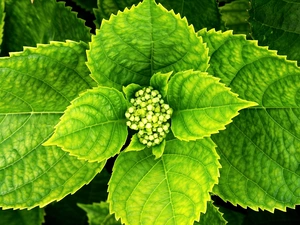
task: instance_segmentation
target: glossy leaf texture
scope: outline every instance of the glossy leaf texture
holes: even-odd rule
[[[208,137],[212,134],[216,133],[220,130],[224,130],[226,125],[232,122],[232,118],[238,115],[239,110],[256,105],[256,103],[243,100],[233,93],[224,84],[220,83],[218,79],[212,76],[202,72],[189,70],[177,73],[170,79],[167,97],[169,105],[174,111],[171,119],[172,123],[171,128],[175,136],[179,139],[186,141],[200,139],[204,137]]]
[[[5,0],[0,0],[0,45],[2,44],[3,34],[4,22],[5,14],[4,10],[5,8]]]
[[[287,55],[288,59],[294,60],[298,60],[298,65],[300,65],[300,24],[299,1],[271,0],[252,0],[251,3],[250,17],[249,21],[253,30],[251,34],[254,39],[258,40],[259,45],[265,45],[270,47],[270,49],[278,50],[278,54]]]
[[[215,205],[211,202],[207,202],[207,209],[205,213],[201,214],[201,218],[199,222],[195,222],[194,225],[223,225],[227,224],[227,222],[223,217],[223,213],[220,212],[218,208],[219,207],[213,206]]]
[[[103,21],[100,30],[96,30],[96,35],[92,37],[92,41],[90,44],[90,49],[87,54],[88,60],[87,64],[90,69],[92,77],[96,80],[99,85],[113,87],[121,90],[123,86],[134,83],[144,86],[148,86],[152,75],[157,72],[161,72],[166,73],[172,71],[176,72],[187,69],[192,69],[204,71],[208,68],[208,61],[207,50],[201,39],[196,35],[192,26],[188,26],[187,19],[181,19],[179,15],[175,15],[173,11],[168,11],[160,5],[158,5],[152,0],[145,0],[137,6],[133,6],[130,10],[126,9],[122,12],[119,12],[117,16],[114,15],[108,20]]]
[[[63,41],[68,40],[90,42],[90,29],[86,27],[82,19],[78,19],[76,13],[72,12],[70,7],[65,7],[65,3],[61,2],[57,2],[54,0],[36,0],[32,3],[28,0],[7,0],[5,3],[5,13],[8,15],[5,20],[3,44],[2,50],[6,54],[13,51],[21,51],[24,46],[31,46],[35,47],[38,43],[47,44],[51,41]]]
[[[105,163],[90,163],[76,159],[57,147],[45,147],[41,144],[51,136],[57,123],[72,99],[76,98],[79,93],[95,85],[89,76],[89,72],[85,64],[86,59],[85,54],[87,45],[83,43],[70,42],[64,43],[54,42],[49,45],[40,45],[36,48],[27,48],[21,53],[15,53],[9,57],[0,59],[0,80],[1,84],[0,99],[0,206],[4,208],[32,208],[36,206],[44,206],[53,201],[61,199],[67,195],[76,191],[85,184],[90,182],[97,173],[101,171]]]
[[[209,28],[213,28],[220,29],[221,25],[220,20],[220,15],[218,10],[216,1],[212,0],[203,0],[199,1],[189,0],[180,0],[176,1],[170,0],[157,0],[156,2],[161,4],[169,10],[174,10],[175,13],[179,13],[183,16],[187,17],[190,24],[194,24],[193,25],[197,31],[198,30],[205,27]],[[104,19],[108,19],[112,14],[116,14],[119,10],[124,11],[125,7],[130,8],[134,4],[138,4],[142,0],[125,0],[127,1],[119,0],[98,0],[98,9],[94,11],[96,18],[96,24],[100,25],[103,18]]]
[[[77,205],[85,211],[86,211],[88,217],[88,221],[89,225],[121,225],[121,223],[120,222],[116,220],[114,215],[110,214],[109,209],[109,204],[105,202],[99,202],[101,203],[85,204],[79,204]]]
[[[294,208],[296,204],[300,203],[300,102],[299,94],[300,88],[300,69],[295,62],[287,61],[285,57],[276,55],[276,52],[269,50],[265,47],[259,47],[255,41],[246,41],[244,35],[234,35],[230,32],[223,33],[203,30],[199,33],[209,45],[211,59],[209,72],[221,78],[223,82],[242,98],[257,102],[260,106],[243,110],[239,116],[229,125],[225,131],[212,137],[218,148],[222,166],[219,183],[213,191],[227,201],[257,210],[259,208],[272,211],[276,208],[282,210],[288,207]]]
[[[120,152],[121,148],[125,143],[128,134],[126,125],[125,112],[127,108],[127,103],[122,93],[112,88],[102,87],[101,86],[87,91],[82,94],[72,102],[65,112],[60,121],[55,128],[55,131],[52,137],[43,144],[46,146],[57,145],[64,150],[77,157],[92,162],[100,162],[109,158]]]
[[[195,220],[199,221],[200,213],[206,211],[206,205],[210,198],[210,192],[218,180],[219,174],[218,170],[220,166],[218,162],[219,157],[216,153],[214,143],[208,138],[196,141],[185,142],[174,139],[167,141],[164,153],[159,159],[155,160],[151,149],[147,149],[140,151],[122,152],[118,157],[114,165],[113,171],[108,190],[109,192],[108,201],[110,205],[111,212],[116,214],[116,218],[121,218],[122,222],[128,225],[133,224],[147,224],[151,225],[164,224],[193,224]]]
[[[35,208],[31,210],[11,210],[13,209],[7,210],[0,210],[0,214],[1,224],[6,225],[42,225],[44,221],[44,210],[39,208]]]

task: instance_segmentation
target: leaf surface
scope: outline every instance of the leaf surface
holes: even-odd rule
[[[5,14],[4,10],[5,8],[5,0],[0,0],[0,45],[2,44],[3,34],[4,22]]]
[[[63,43],[54,42],[49,45],[40,45],[36,48],[26,48],[23,53],[14,54],[10,57],[0,59],[0,80],[1,84],[0,97],[0,206],[4,208],[32,208],[36,206],[43,206],[55,200],[60,200],[68,194],[73,193],[85,184],[91,181],[94,176],[101,170],[105,162],[99,163],[90,163],[73,158],[57,147],[45,147],[41,144],[52,135],[54,128],[66,108],[79,93],[91,87],[95,84],[89,76],[89,72],[85,64],[86,59],[85,54],[87,44],[71,42]]]
[[[77,205],[85,211],[86,211],[88,217],[88,221],[89,225],[121,225],[121,223],[115,219],[114,215],[110,214],[109,211],[109,204],[105,202],[99,202],[101,203],[85,204],[79,204]]]
[[[250,17],[249,21],[252,27],[252,34],[253,38],[258,40],[260,45],[265,45],[270,47],[271,49],[278,50],[278,54],[287,55],[288,59],[294,60],[298,60],[298,65],[300,65],[300,24],[299,1],[273,0],[252,0],[250,13]]]
[[[210,139],[206,138],[198,141],[185,142],[174,139],[166,142],[165,152],[159,159],[155,160],[151,149],[146,149],[142,151],[122,152],[118,157],[114,165],[113,172],[109,185],[109,194],[108,201],[110,205],[112,213],[116,213],[116,217],[121,219],[123,223],[130,224],[145,224],[153,225],[160,224],[193,224],[194,220],[199,220],[200,212],[206,212],[206,204],[210,197],[209,193],[218,179],[219,174],[218,170],[219,166],[218,160],[218,156],[215,151],[215,145]]]
[[[239,98],[227,88],[219,82],[219,79],[202,72],[189,70],[189,71],[180,72],[176,74],[170,79],[168,91],[168,102],[174,111],[171,119],[172,123],[171,128],[175,136],[176,137],[182,140],[194,140],[209,136],[214,133],[216,133],[220,130],[224,130],[226,125],[230,123],[232,118],[238,115],[238,111],[244,108],[256,105],[254,102],[248,102]]]
[[[27,210],[11,210],[13,209],[7,210],[0,210],[0,212],[1,224],[6,225],[41,225],[44,221],[44,210],[39,208],[33,208],[35,209]]]
[[[3,49],[4,53],[15,51],[21,51],[24,46],[36,46],[37,43],[46,44],[50,43],[50,41],[63,41],[68,40],[90,42],[90,29],[86,27],[83,20],[77,18],[76,14],[72,12],[70,7],[65,7],[64,3],[53,0],[36,0],[32,3],[28,0],[6,0],[5,9],[7,15],[5,22],[3,44]]]
[[[192,23],[196,30],[202,29],[203,27],[220,29],[220,15],[218,10],[216,1],[212,0],[204,0],[200,1],[188,0],[179,0],[175,1],[171,0],[157,0],[156,2],[161,4],[169,10],[173,10],[177,13],[180,13],[182,17],[185,16],[188,20],[191,25]],[[126,6],[129,8],[134,4],[138,4],[142,0],[129,0],[125,1],[119,0],[98,0],[98,9],[94,11],[96,18],[96,24],[99,26],[101,23],[102,19],[107,19],[113,14],[117,14],[118,10],[124,10]]]
[[[177,72],[186,69],[192,69],[204,71],[208,68],[208,63],[207,50],[201,39],[197,37],[192,26],[188,26],[187,19],[181,19],[179,15],[175,15],[173,11],[168,11],[160,5],[158,5],[152,0],[146,0],[137,6],[133,6],[130,10],[126,9],[122,12],[119,12],[117,16],[113,16],[107,21],[103,21],[100,30],[96,30],[96,35],[92,37],[92,41],[88,53],[88,66],[91,72],[91,76],[96,80],[99,85],[113,87],[121,90],[123,86],[134,83],[144,86],[148,86],[152,75],[157,72],[161,72],[166,73],[172,71]]]
[[[92,9],[97,8],[97,0],[71,0],[74,2],[82,8],[88,11],[94,12],[92,11],[94,10]]]
[[[70,107],[68,107],[57,126],[53,135],[44,145],[46,146],[53,145],[57,145],[66,151],[80,159],[84,159],[92,162],[96,161],[100,162],[113,156],[119,152],[125,143],[128,134],[126,124],[125,113],[127,106],[125,99],[122,93],[112,88],[100,87],[102,86],[86,91],[73,101],[71,103]]]
[[[209,53],[211,56],[209,72],[217,76],[236,93],[245,99],[257,102],[259,106],[242,111],[239,117],[235,118],[225,131],[212,137],[218,147],[222,166],[219,183],[213,191],[227,201],[257,210],[259,208],[273,212],[275,208],[285,210],[287,206],[293,208],[300,203],[300,102],[299,94],[300,86],[300,71],[295,62],[286,61],[285,57],[280,56],[264,47],[257,46],[257,42],[251,41],[246,41],[243,35],[233,35],[229,32],[222,33],[202,30],[200,33],[212,51]]]
[[[222,20],[224,21],[225,25],[228,29],[234,30],[234,33],[237,33],[249,35],[250,33],[250,25],[248,21],[249,15],[249,10],[251,7],[250,1],[248,0],[235,0],[219,8],[221,15]]]
[[[214,224],[219,225],[223,225],[227,224],[227,222],[223,217],[223,213],[221,213],[217,207],[210,201],[211,202],[207,202],[207,209],[205,213],[201,214],[201,217],[200,222],[195,222],[194,225],[209,225]]]

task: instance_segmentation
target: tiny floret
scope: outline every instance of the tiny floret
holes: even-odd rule
[[[173,111],[168,104],[165,103],[159,91],[155,90],[151,87],[145,87],[135,93],[135,98],[130,99],[130,105],[125,114],[126,119],[128,120],[126,124],[130,128],[134,130],[138,130],[137,135],[140,142],[150,148],[161,143],[169,132],[170,124],[168,121],[171,118]]]

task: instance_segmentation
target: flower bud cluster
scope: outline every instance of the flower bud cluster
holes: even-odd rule
[[[170,124],[168,121],[171,117],[173,111],[168,104],[165,104],[160,93],[156,90],[151,87],[145,87],[135,93],[135,98],[132,98],[130,101],[131,106],[126,110],[125,116],[127,119],[127,126],[134,130],[138,130],[137,136],[140,142],[148,147],[152,147],[161,143],[169,132]]]

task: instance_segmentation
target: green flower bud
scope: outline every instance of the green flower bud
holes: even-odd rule
[[[151,87],[146,87],[134,93],[136,98],[130,99],[130,107],[126,110],[125,116],[127,120],[126,125],[134,130],[138,130],[137,135],[140,142],[148,147],[151,147],[160,144],[166,136],[169,131],[170,125],[168,121],[171,117],[173,111],[168,104],[165,104],[161,94],[156,90]]]

